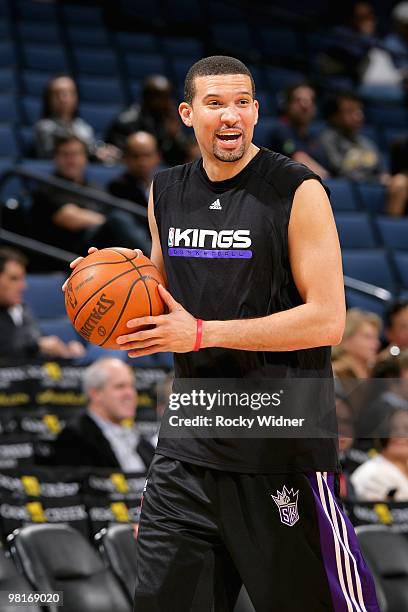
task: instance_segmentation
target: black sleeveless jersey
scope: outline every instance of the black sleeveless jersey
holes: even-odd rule
[[[318,177],[305,167],[281,155],[262,148],[242,171],[231,179],[217,182],[210,181],[200,160],[160,172],[155,178],[153,186],[154,208],[170,293],[195,317],[205,320],[228,320],[260,317],[291,308],[303,303],[292,277],[288,254],[288,224],[295,191],[304,180]],[[179,439],[159,437],[157,452],[192,463],[230,471],[249,472],[338,471],[336,444],[333,439],[248,439],[190,438]],[[332,378],[330,346],[286,352],[262,352],[214,348],[174,355],[176,379],[181,378]],[[334,412],[334,399],[330,394],[328,410]]]

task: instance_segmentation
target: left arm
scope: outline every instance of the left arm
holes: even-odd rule
[[[307,180],[297,190],[294,197],[288,231],[290,265],[296,286],[304,303],[296,307],[260,318],[223,321],[204,321],[201,348],[216,347],[255,351],[288,351],[337,344],[341,341],[345,318],[345,303],[340,248],[336,229],[329,201],[323,188],[317,180]],[[193,350],[196,334],[196,320],[160,286],[161,295],[169,308],[169,314],[156,317],[144,317],[128,322],[129,328],[147,324],[155,324],[155,328],[130,334],[122,337],[119,343],[122,349],[131,350],[130,356],[146,355],[156,351],[160,345],[160,351],[187,352]]]

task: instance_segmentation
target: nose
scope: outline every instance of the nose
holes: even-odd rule
[[[221,117],[222,122],[230,126],[232,126],[236,123],[237,123],[239,119],[239,115],[235,106],[233,105],[229,105],[224,108]]]

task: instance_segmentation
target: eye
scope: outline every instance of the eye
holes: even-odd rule
[[[246,99],[241,99],[239,102],[240,105],[248,105],[250,101]]]
[[[215,107],[220,105],[220,102],[217,100],[210,100],[208,103],[209,106],[213,106]]]

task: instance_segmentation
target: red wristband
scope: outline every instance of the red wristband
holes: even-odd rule
[[[203,326],[203,322],[200,318],[196,320],[197,326],[196,335],[196,339],[193,351],[199,351],[201,347]]]

